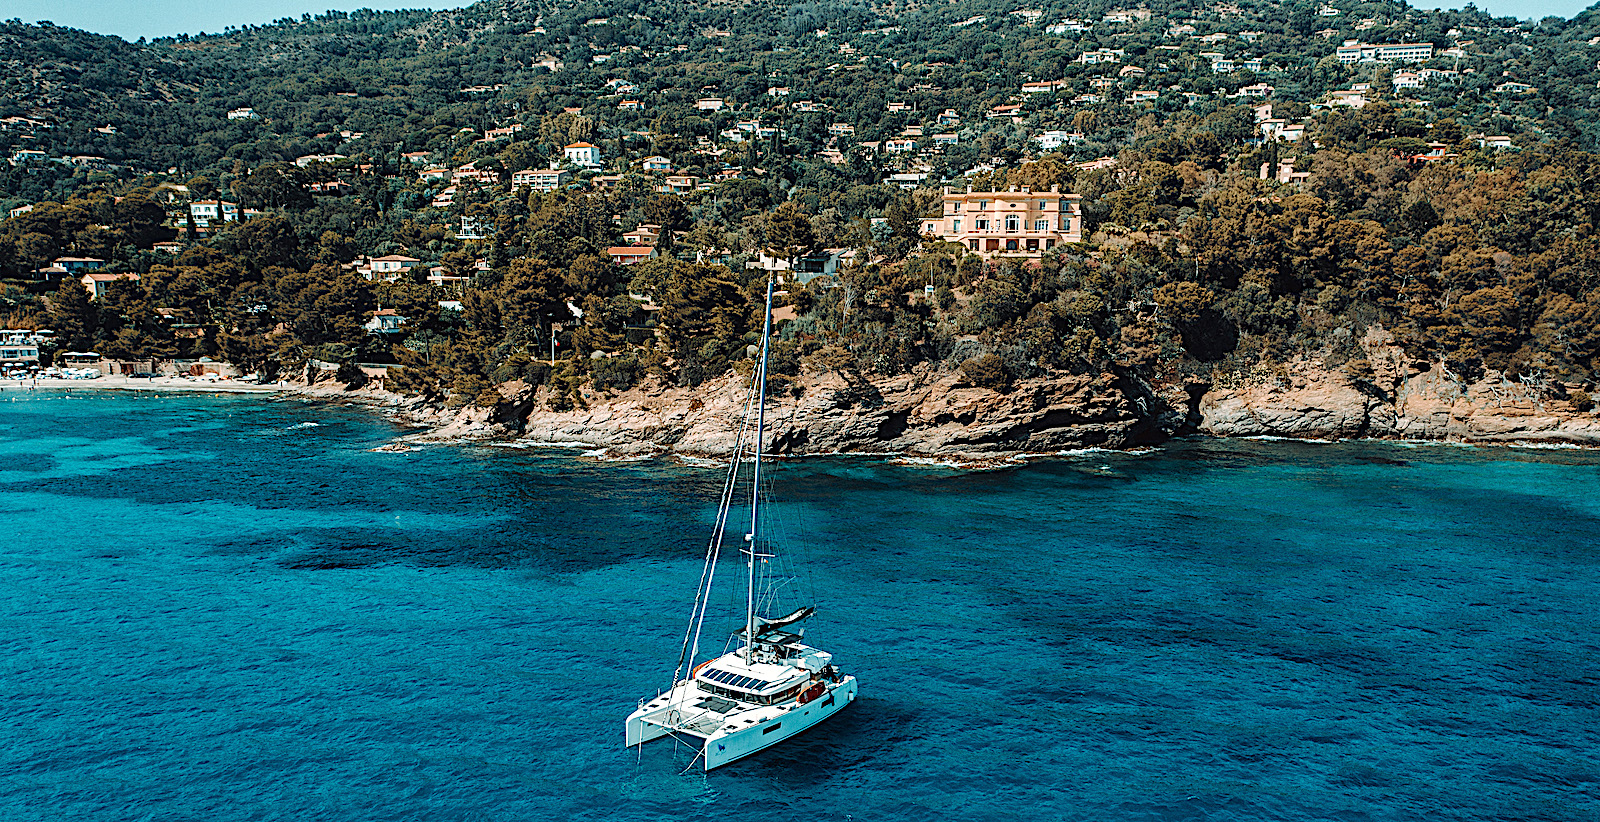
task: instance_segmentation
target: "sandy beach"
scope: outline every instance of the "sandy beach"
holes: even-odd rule
[[[11,379],[0,380],[0,392],[36,390],[135,390],[146,391],[220,393],[276,393],[290,390],[290,386],[278,384],[260,384],[227,379],[213,380],[167,376],[152,378],[138,378],[123,376],[105,376],[95,379],[46,378],[17,380]]]

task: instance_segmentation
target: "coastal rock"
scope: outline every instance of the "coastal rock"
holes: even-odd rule
[[[1279,436],[1301,438],[1352,438],[1385,434],[1372,431],[1375,418],[1381,429],[1385,416],[1381,411],[1382,402],[1347,383],[1343,384],[1326,372],[1307,369],[1298,384],[1282,380],[1272,380],[1252,385],[1212,390],[1199,403],[1200,431],[1216,436]]]
[[[1463,382],[1442,365],[1414,366],[1381,328],[1373,330],[1363,342],[1371,373],[1359,380],[1314,360],[1301,360],[1276,369],[1262,369],[1249,378],[1207,392],[1199,403],[1199,431],[1216,436],[1274,436],[1309,439],[1374,438],[1465,442],[1600,445],[1600,421],[1592,412],[1580,412],[1542,387],[1511,381],[1492,373],[1476,383]]]
[[[1268,436],[1308,439],[1376,438],[1470,442],[1600,445],[1600,419],[1557,398],[1558,392],[1515,383],[1494,374],[1477,383],[1465,384],[1441,365],[1414,364],[1383,329],[1373,326],[1360,342],[1367,360],[1330,367],[1316,357],[1269,366],[1213,384],[1197,379],[1152,386],[1133,376],[1117,374],[1056,374],[1023,381],[1004,392],[974,385],[959,372],[926,365],[907,374],[870,379],[856,373],[831,370],[807,371],[790,390],[767,398],[767,450],[790,455],[893,454],[972,463],[1093,446],[1119,448],[1197,432],[1221,437]],[[734,450],[749,388],[747,375],[729,374],[690,389],[650,380],[618,395],[586,390],[580,409],[549,411],[547,391],[516,382],[501,385],[497,409],[448,408],[372,389],[348,392],[325,386],[301,388],[301,393],[373,405],[392,417],[427,429],[407,440],[450,441],[517,438],[526,443],[601,450],[618,457],[667,453],[722,458]]]
[[[1024,381],[1005,393],[966,384],[960,374],[928,368],[876,381],[834,371],[806,374],[800,396],[769,397],[767,420],[769,450],[786,454],[889,453],[956,459],[987,459],[1020,453],[1050,452],[1087,446],[1123,447],[1134,442],[1147,418],[1121,379],[1111,375],[1062,375]],[[740,417],[748,388],[743,377],[729,375],[694,389],[648,384],[612,397],[595,397],[586,409],[563,412],[535,411],[525,420],[523,438],[531,442],[601,448],[620,454],[663,452],[720,457],[731,453],[739,435]]]

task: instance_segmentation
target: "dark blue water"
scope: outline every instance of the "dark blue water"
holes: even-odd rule
[[[402,432],[357,410],[258,399],[6,392],[0,407],[0,820],[552,819],[1589,820],[1600,818],[1600,458],[1590,453],[1355,444],[1187,443],[1143,455],[1101,454],[980,474],[835,459],[785,463],[773,469],[783,518],[808,534],[807,567],[822,610],[808,635],[860,678],[862,699],[809,735],[710,774],[688,771],[682,750],[621,748],[623,717],[670,676],[720,473],[664,463],[603,464],[569,455],[470,446],[373,453]]]

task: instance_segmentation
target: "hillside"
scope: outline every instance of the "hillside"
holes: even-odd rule
[[[858,3],[546,4],[486,1],[455,12],[342,12],[199,36],[139,43],[11,21],[0,25],[0,140],[11,162],[0,166],[0,274],[6,327],[53,329],[44,351],[95,350],[109,359],[142,362],[212,356],[260,373],[311,374],[325,361],[359,383],[355,362],[394,364],[387,385],[440,405],[508,409],[504,382],[537,387],[536,413],[564,414],[640,384],[692,388],[743,366],[763,282],[781,275],[785,314],[774,384],[803,394],[818,372],[874,383],[914,373],[1002,396],[1039,381],[1105,378],[1152,396],[1274,381],[1293,362],[1309,362],[1349,389],[1383,397],[1398,389],[1360,340],[1392,334],[1403,380],[1426,372],[1467,385],[1513,382],[1586,414],[1600,340],[1600,204],[1600,15],[1522,23],[1476,11],[1428,12],[1389,2],[1015,5],[968,0],[939,6]],[[1005,193],[1032,210],[1010,240],[982,245],[948,190]]]

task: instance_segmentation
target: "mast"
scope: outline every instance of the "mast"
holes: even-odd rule
[[[747,538],[749,549],[745,662],[749,662],[754,639],[755,564],[757,547],[758,511],[760,484],[761,455],[764,442],[764,411],[765,389],[772,311],[773,282],[770,278],[767,287],[761,348],[761,357],[757,373],[758,387],[757,423],[751,493],[751,526]]]

